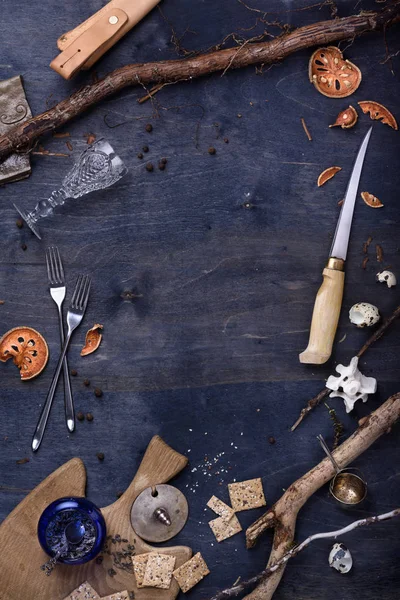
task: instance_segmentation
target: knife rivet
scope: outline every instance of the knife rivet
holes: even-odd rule
[[[114,15],[109,18],[109,23],[113,25],[117,24],[119,20],[117,16]]]

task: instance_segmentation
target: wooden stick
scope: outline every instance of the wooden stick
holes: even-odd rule
[[[378,328],[361,348],[357,354],[357,357],[361,357],[374,342],[380,339],[393,322],[400,316],[400,304],[388,319],[386,319],[382,325]],[[326,387],[318,393],[315,397],[308,401],[306,407],[303,408],[298,418],[291,428],[293,432],[303,420],[314,408],[320,404],[320,402],[330,394],[332,390]]]
[[[309,141],[312,141],[312,137],[305,122],[304,118],[301,118],[301,122],[306,135]]]
[[[127,65],[112,72],[103,79],[82,88],[44,113],[40,114],[12,129],[0,138],[0,163],[13,152],[26,153],[39,137],[65,124],[97,103],[130,86],[171,83],[179,81],[189,81],[195,78],[219,71],[259,64],[270,64],[282,60],[298,50],[354,38],[369,32],[380,30],[400,21],[400,0],[395,0],[380,11],[363,12],[359,15],[333,19],[304,26],[265,42],[244,42],[242,46],[220,50],[184,59]]]
[[[330,459],[326,458],[290,486],[279,500],[260,518],[247,529],[246,534],[247,547],[252,547],[263,532],[270,528],[274,528],[274,536],[273,545],[269,559],[268,566],[275,564],[286,554],[293,543],[298,512],[312,495],[336,474]],[[373,444],[377,439],[389,430],[400,417],[400,392],[391,397],[375,411],[371,413],[357,430],[332,453],[340,469],[351,463]],[[286,567],[282,566],[258,586],[250,595],[246,596],[246,600],[271,600]]]
[[[356,529],[374,523],[380,522],[400,516],[400,507],[389,512],[355,521],[344,527],[334,531],[314,534],[305,539],[301,544],[295,546],[279,560],[265,569],[257,575],[248,580],[240,582],[236,582],[232,587],[224,589],[209,600],[224,600],[236,597],[250,587],[260,583],[269,577],[282,566],[304,549],[313,541],[319,539],[336,538]]]

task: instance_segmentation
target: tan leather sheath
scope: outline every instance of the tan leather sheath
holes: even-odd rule
[[[64,34],[58,39],[57,44],[61,52],[49,65],[65,79],[70,79],[80,70],[89,68],[110,48],[158,4],[160,0],[111,0],[110,2],[84,22],[74,29]]]

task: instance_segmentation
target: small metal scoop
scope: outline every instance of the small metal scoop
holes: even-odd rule
[[[317,437],[324,451],[334,466],[336,473],[335,477],[330,481],[330,492],[335,499],[342,504],[351,505],[357,505],[365,499],[367,492],[367,485],[358,469],[352,468],[340,469],[321,434]]]

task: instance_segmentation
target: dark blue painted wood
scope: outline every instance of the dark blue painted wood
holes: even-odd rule
[[[393,60],[394,76],[386,63],[384,38],[378,33],[356,41],[345,54],[363,70],[363,82],[354,97],[336,102],[317,94],[306,78],[309,52],[300,52],[259,76],[253,67],[165,88],[152,103],[136,104],[144,90],[128,89],[67,126],[75,157],[86,145],[85,132],[107,137],[128,164],[130,173],[115,189],[68,203],[43,225],[43,242],[16,227],[12,201],[28,208],[55,189],[72,163],[72,159],[32,156],[33,174],[29,180],[1,188],[0,261],[0,333],[18,325],[32,325],[45,335],[52,353],[46,373],[33,382],[20,383],[13,365],[1,365],[0,513],[3,518],[45,476],[72,456],[81,456],[88,469],[88,497],[103,506],[128,485],[151,436],[157,433],[190,458],[190,466],[175,481],[190,501],[191,519],[177,540],[203,552],[212,573],[189,597],[205,599],[218,589],[257,572],[265,562],[271,540],[268,534],[252,552],[245,551],[243,533],[217,546],[206,522],[214,516],[204,506],[213,493],[227,501],[227,482],[262,475],[268,503],[275,501],[289,484],[323,457],[314,436],[321,432],[330,441],[333,433],[326,409],[321,407],[292,435],[288,431],[304,403],[320,389],[336,361],[348,362],[369,334],[352,328],[347,319],[348,308],[357,301],[375,302],[386,316],[398,303],[398,291],[375,284],[374,243],[383,244],[386,264],[400,276],[398,191],[400,186],[399,134],[377,122],[360,187],[380,196],[386,207],[374,212],[358,200],[348,260],[345,295],[338,339],[333,360],[324,367],[300,366],[296,355],[306,346],[313,302],[338,215],[337,201],[342,198],[357,148],[370,122],[364,115],[350,132],[327,128],[341,109],[360,100],[375,99],[399,114],[399,56]],[[0,80],[22,72],[32,112],[40,112],[90,79],[89,73],[67,83],[46,66],[56,54],[55,39],[102,6],[99,0],[66,3],[1,1]],[[345,541],[353,553],[355,566],[350,576],[341,577],[326,565],[330,542],[318,542],[292,562],[276,595],[277,600],[316,598],[327,600],[383,597],[388,600],[398,598],[398,523],[391,523],[350,534]],[[30,440],[58,356],[58,317],[47,291],[44,251],[47,244],[57,244],[64,258],[70,290],[80,271],[93,275],[93,292],[84,325],[74,336],[70,354],[76,409],[94,412],[94,422],[78,423],[76,434],[68,437],[63,421],[62,391],[60,387],[43,446],[36,456],[29,454]],[[356,461],[367,477],[370,492],[365,506],[349,514],[333,504],[325,488],[315,495],[300,514],[297,533],[299,541],[312,532],[339,527],[356,518],[393,509],[399,502],[398,429]],[[228,33],[253,27],[257,16],[238,2],[196,2],[168,0],[161,7],[179,36],[190,26],[182,44],[191,49],[206,48],[221,41]],[[99,76],[124,63],[176,57],[169,27],[157,9],[95,66]],[[347,417],[338,400],[333,402],[350,435],[359,417],[398,390],[399,324],[361,360],[365,372],[379,378],[378,394]],[[104,323],[104,340],[98,353],[83,359],[79,355],[86,329],[96,322]],[[328,8],[279,14],[280,18],[296,26],[329,17]],[[343,170],[321,190],[315,186],[318,173],[332,164],[342,165]],[[374,238],[366,271],[361,271],[362,244],[370,234]],[[148,173],[143,163],[168,157],[167,170]],[[64,140],[45,138],[42,145],[54,152],[68,152]],[[270,10],[299,9],[307,3],[269,1]],[[386,33],[390,50],[398,50],[398,28]],[[340,16],[362,9],[342,0],[338,3]],[[244,529],[262,510],[239,515]],[[314,140],[309,143],[299,121],[304,116]],[[145,143],[151,148],[144,162],[135,157]],[[94,398],[94,385],[104,390],[102,399]],[[101,465],[95,456],[100,450],[107,457]],[[155,127],[150,135],[143,130],[148,121]],[[28,456],[31,462],[16,466],[16,460]],[[272,447],[267,441],[271,434],[278,441]],[[375,3],[362,3],[362,8],[375,8]],[[213,157],[207,150],[211,145],[218,151]],[[266,8],[261,0],[252,5]]]

